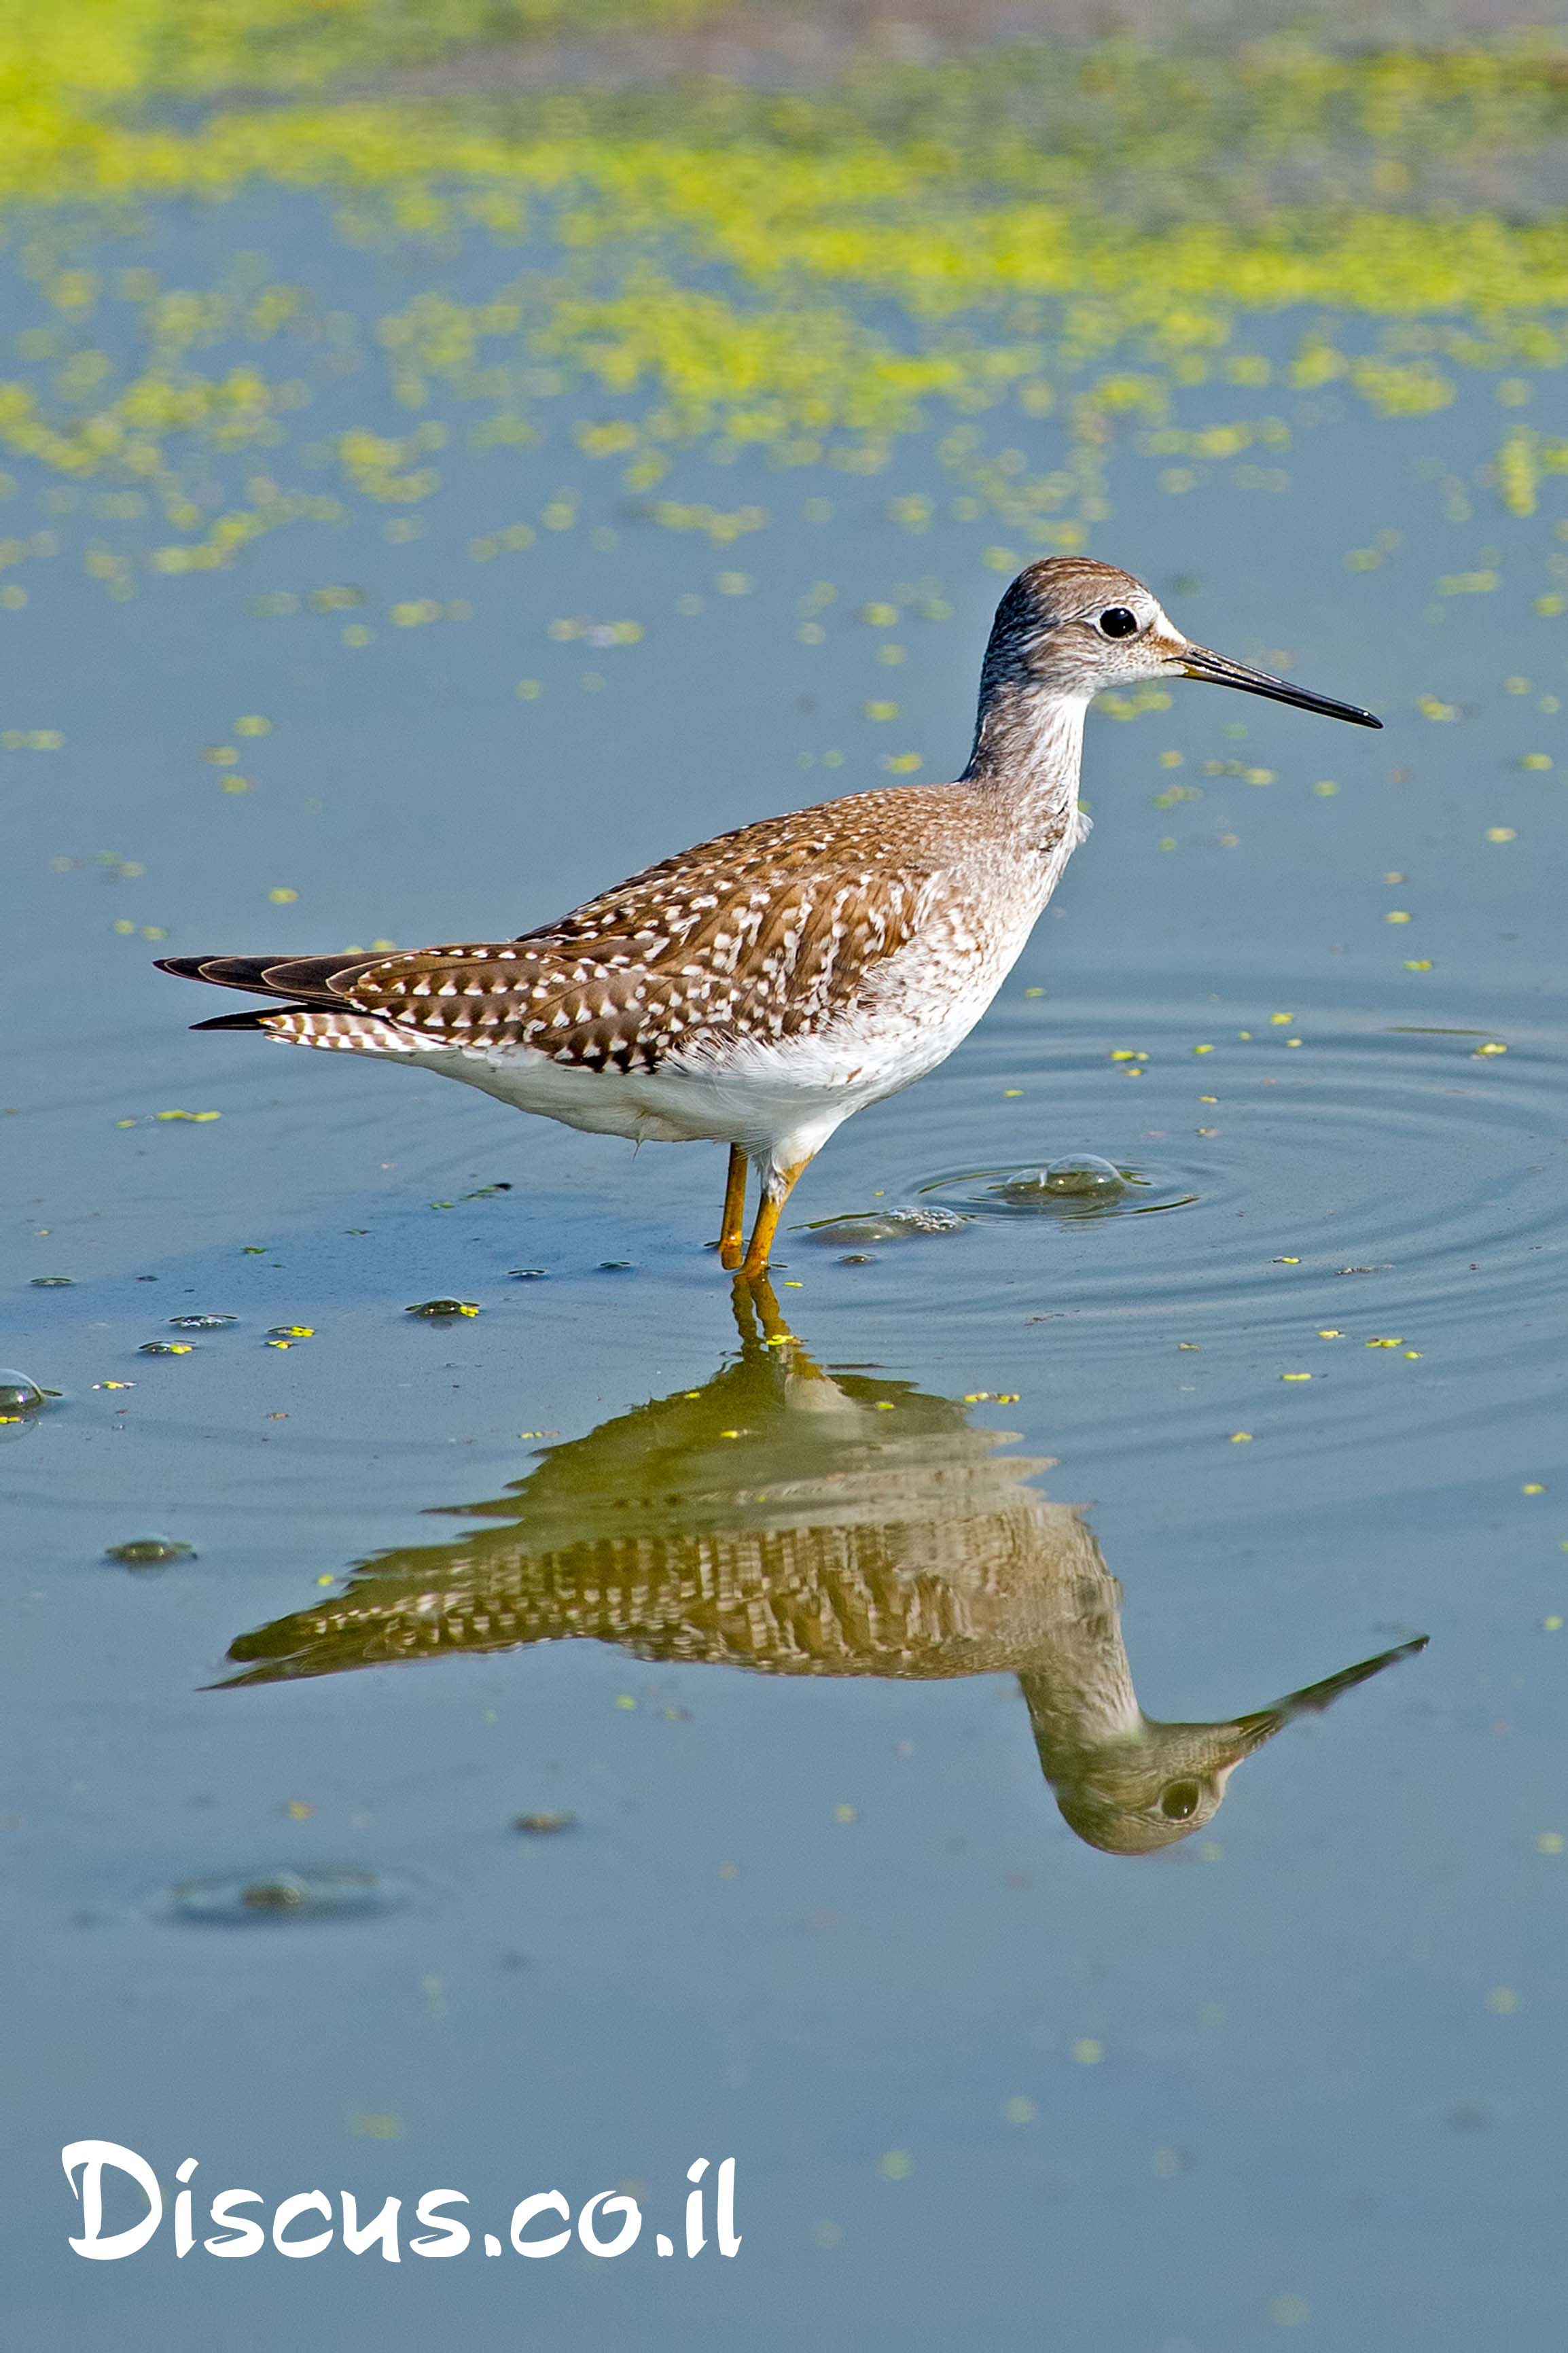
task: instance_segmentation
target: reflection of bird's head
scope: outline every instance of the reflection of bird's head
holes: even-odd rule
[[[1139,1709],[1132,1723],[1100,1724],[1085,1710],[1072,1722],[1064,1721],[1060,1685],[1040,1691],[1027,1673],[1021,1680],[1031,1706],[1041,1759],[1063,1817],[1082,1840],[1110,1853],[1143,1855],[1172,1845],[1205,1826],[1219,1810],[1232,1770],[1296,1717],[1326,1709],[1340,1694],[1426,1646],[1422,1637],[1363,1661],[1250,1715],[1208,1723],[1168,1723],[1146,1718]]]
[[[1161,1724],[1145,1721],[1141,1730],[1108,1746],[1056,1780],[1055,1793],[1061,1815],[1082,1840],[1106,1852],[1130,1855],[1152,1852],[1180,1841],[1205,1826],[1218,1810],[1232,1769],[1269,1735],[1265,1731],[1249,1736],[1243,1724]]]

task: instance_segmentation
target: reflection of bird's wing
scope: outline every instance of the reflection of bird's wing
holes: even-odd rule
[[[908,1469],[816,1485],[731,1498],[729,1513],[696,1503],[700,1528],[658,1513],[625,1534],[580,1535],[510,1525],[453,1545],[389,1556],[357,1575],[345,1593],[238,1639],[229,1657],[252,1671],[238,1681],[283,1679],[460,1651],[489,1651],[576,1636],[609,1641],[643,1658],[728,1663],[773,1673],[935,1677],[1005,1670],[1038,1659],[1042,1629],[1056,1614],[1047,1591],[1060,1565],[1093,1541],[1070,1508],[1044,1502],[1016,1476],[1037,1466],[1018,1462],[936,1472],[911,1481]]]
[[[281,1009],[231,1016],[218,1026],[263,1027],[286,1039],[407,1053],[439,1046],[534,1048],[564,1066],[646,1071],[712,1038],[769,1039],[811,1034],[858,998],[869,976],[911,939],[927,915],[952,808],[940,788],[907,787],[865,795],[747,827],[649,869],[541,931],[515,939],[374,956],[162,958],[164,970],[279,998]]]

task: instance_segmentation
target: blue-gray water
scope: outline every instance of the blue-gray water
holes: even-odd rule
[[[153,955],[505,936],[657,857],[759,813],[873,782],[909,751],[934,778],[961,765],[1005,525],[950,513],[931,431],[874,478],[682,457],[658,496],[768,517],[731,544],[655,525],[571,440],[572,404],[537,449],[446,448],[436,499],[281,527],[220,572],[137,579],[120,601],[81,563],[100,543],[137,560],[169,533],[24,459],[8,460],[28,602],[0,614],[6,965],[5,1359],[62,1397],[4,1429],[11,2341],[34,2348],[320,2346],[1066,2347],[1184,2353],[1300,2341],[1369,2349],[1556,2339],[1565,1799],[1560,1733],[1568,1516],[1563,1432],[1563,620],[1543,614],[1564,479],[1521,518],[1479,480],[1508,425],[1479,376],[1440,415],[1392,421],[1316,395],[1281,488],[1158,489],[1162,460],[1118,449],[1096,551],[1147,576],[1193,636],[1381,711],[1378,737],[1193,686],[1131,723],[1090,723],[1085,789],[1096,828],[990,1017],[941,1072],[842,1132],[796,1196],[777,1274],[784,1313],[853,1422],[853,1509],[765,1358],[748,1372],[714,1258],[721,1155],[626,1147],[529,1122],[437,1080],[184,1028],[231,1005],[154,973]],[[1058,1812],[1016,1672],[865,1673],[746,1671],[784,1665],[765,1566],[721,1642],[700,1590],[710,1545],[786,1524],[853,1569],[880,1528],[942,1527],[952,1460],[1003,1514],[1031,1492],[1079,1507],[1124,1597],[1127,1657],[1152,1716],[1226,1719],[1421,1633],[1431,1643],[1244,1761],[1214,1822],[1154,1857],[1097,1852]],[[91,2136],[264,2195],[467,2192],[477,2233],[531,2190],[643,2185],[644,2241],[620,2262],[174,2261],[169,2229],[132,2262],[80,2263],[58,2148]],[[368,319],[407,297],[395,263],[331,244],[304,204],[169,216],[122,259],[200,284],[240,247]],[[386,1901],[334,1921],[170,1892],[336,1865],[379,1875]],[[1084,1151],[1145,1178],[1109,1214],[1004,1213],[989,1187]],[[738,2158],[740,2256],[657,2262],[700,2156]],[[394,1586],[453,1653],[366,1663],[309,1618]],[[668,1643],[594,1579],[645,1536],[689,1608]],[[807,1226],[923,1202],[974,1213],[956,1230],[857,1242]],[[364,377],[286,435],[409,426]],[[154,1533],[195,1549],[157,1570],[103,1557]],[[518,266],[475,253],[450,271],[469,300]],[[473,1537],[521,1526],[495,1591]],[[476,563],[469,543],[525,522],[535,543]],[[1014,423],[1042,467],[1060,442],[1050,420]],[[914,536],[888,510],[920,491],[936,515]],[[562,1639],[598,1607],[625,1641]],[[437,1322],[405,1311],[443,1294],[481,1312]],[[928,1599],[963,1567],[956,1540],[929,1567]],[[559,1836],[511,1829],[538,1810],[576,1816]],[[1281,386],[1229,404],[1292,416]],[[468,616],[394,623],[424,600]]]

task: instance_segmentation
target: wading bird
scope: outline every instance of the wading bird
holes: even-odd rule
[[[1375,716],[1193,645],[1131,575],[1089,559],[1052,558],[1027,566],[1001,599],[984,660],[973,753],[956,782],[877,789],[745,826],[647,869],[555,922],[510,940],[374,955],[159,958],[163,970],[282,1001],[195,1026],[262,1030],[281,1041],[403,1060],[467,1082],[517,1108],[638,1143],[717,1141],[731,1146],[720,1248],[721,1264],[751,1280],[764,1272],[784,1205],[805,1166],[849,1114],[905,1087],[942,1061],[974,1027],[1019,955],[1089,824],[1077,805],[1085,711],[1100,690],[1177,676],[1212,681],[1375,729]],[[758,1172],[762,1197],[748,1245],[743,1235],[747,1163]]]

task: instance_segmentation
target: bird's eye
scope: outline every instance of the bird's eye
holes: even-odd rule
[[[1140,626],[1137,617],[1131,609],[1118,607],[1107,609],[1100,615],[1098,625],[1102,634],[1110,638],[1123,638],[1137,633]]]
[[[1161,1813],[1169,1820],[1184,1820],[1190,1818],[1197,1809],[1200,1801],[1200,1790],[1196,1780],[1185,1779],[1172,1783],[1163,1791],[1159,1801]]]

